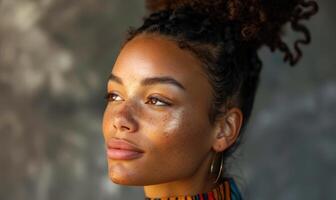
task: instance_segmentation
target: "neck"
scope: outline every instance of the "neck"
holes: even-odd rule
[[[203,163],[192,176],[184,179],[159,184],[144,186],[144,192],[146,196],[150,198],[165,197],[174,196],[191,195],[209,191],[213,189],[213,188],[218,186],[213,183],[214,179],[209,179],[209,168],[211,161],[211,156],[208,156]]]

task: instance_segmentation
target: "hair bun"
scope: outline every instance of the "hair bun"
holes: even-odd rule
[[[217,22],[216,25],[223,26],[226,21],[235,21],[239,23],[241,28],[240,31],[243,40],[255,42],[257,48],[264,44],[268,46],[273,51],[278,49],[284,53],[284,61],[290,60],[289,61],[291,65],[295,65],[302,55],[299,44],[306,44],[310,43],[310,33],[306,27],[298,22],[303,19],[308,19],[318,11],[318,6],[315,1],[295,0],[146,0],[146,8],[151,12],[155,12],[166,9],[176,9],[180,7],[187,6],[191,7],[194,10],[206,14]],[[304,34],[304,38],[298,39],[294,42],[294,48],[296,52],[296,56],[293,55],[286,43],[282,41],[281,37],[283,33],[281,28],[289,21],[293,30]]]

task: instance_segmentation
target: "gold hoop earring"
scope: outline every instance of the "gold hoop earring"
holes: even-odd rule
[[[218,181],[221,175],[223,167],[223,155],[220,151],[219,153],[221,158],[220,162],[221,160],[220,168],[217,176],[215,181],[212,183],[215,183],[215,185]],[[214,158],[211,163],[210,170],[210,174],[213,174],[213,170],[214,166],[213,168],[215,158]]]

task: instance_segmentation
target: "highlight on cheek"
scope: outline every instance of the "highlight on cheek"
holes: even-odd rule
[[[180,128],[182,123],[184,122],[184,114],[185,113],[183,109],[181,108],[176,110],[175,110],[168,116],[163,120],[165,124],[164,129],[164,131],[167,135],[174,132]]]

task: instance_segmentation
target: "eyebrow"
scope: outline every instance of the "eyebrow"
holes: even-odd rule
[[[146,78],[141,81],[141,85],[146,86],[158,84],[168,84],[173,85],[183,90],[186,90],[186,88],[179,82],[175,79],[169,76],[161,76],[159,77],[152,77]],[[108,78],[108,81],[113,81],[118,83],[122,85],[123,85],[123,83],[121,78],[113,74],[110,74]]]

